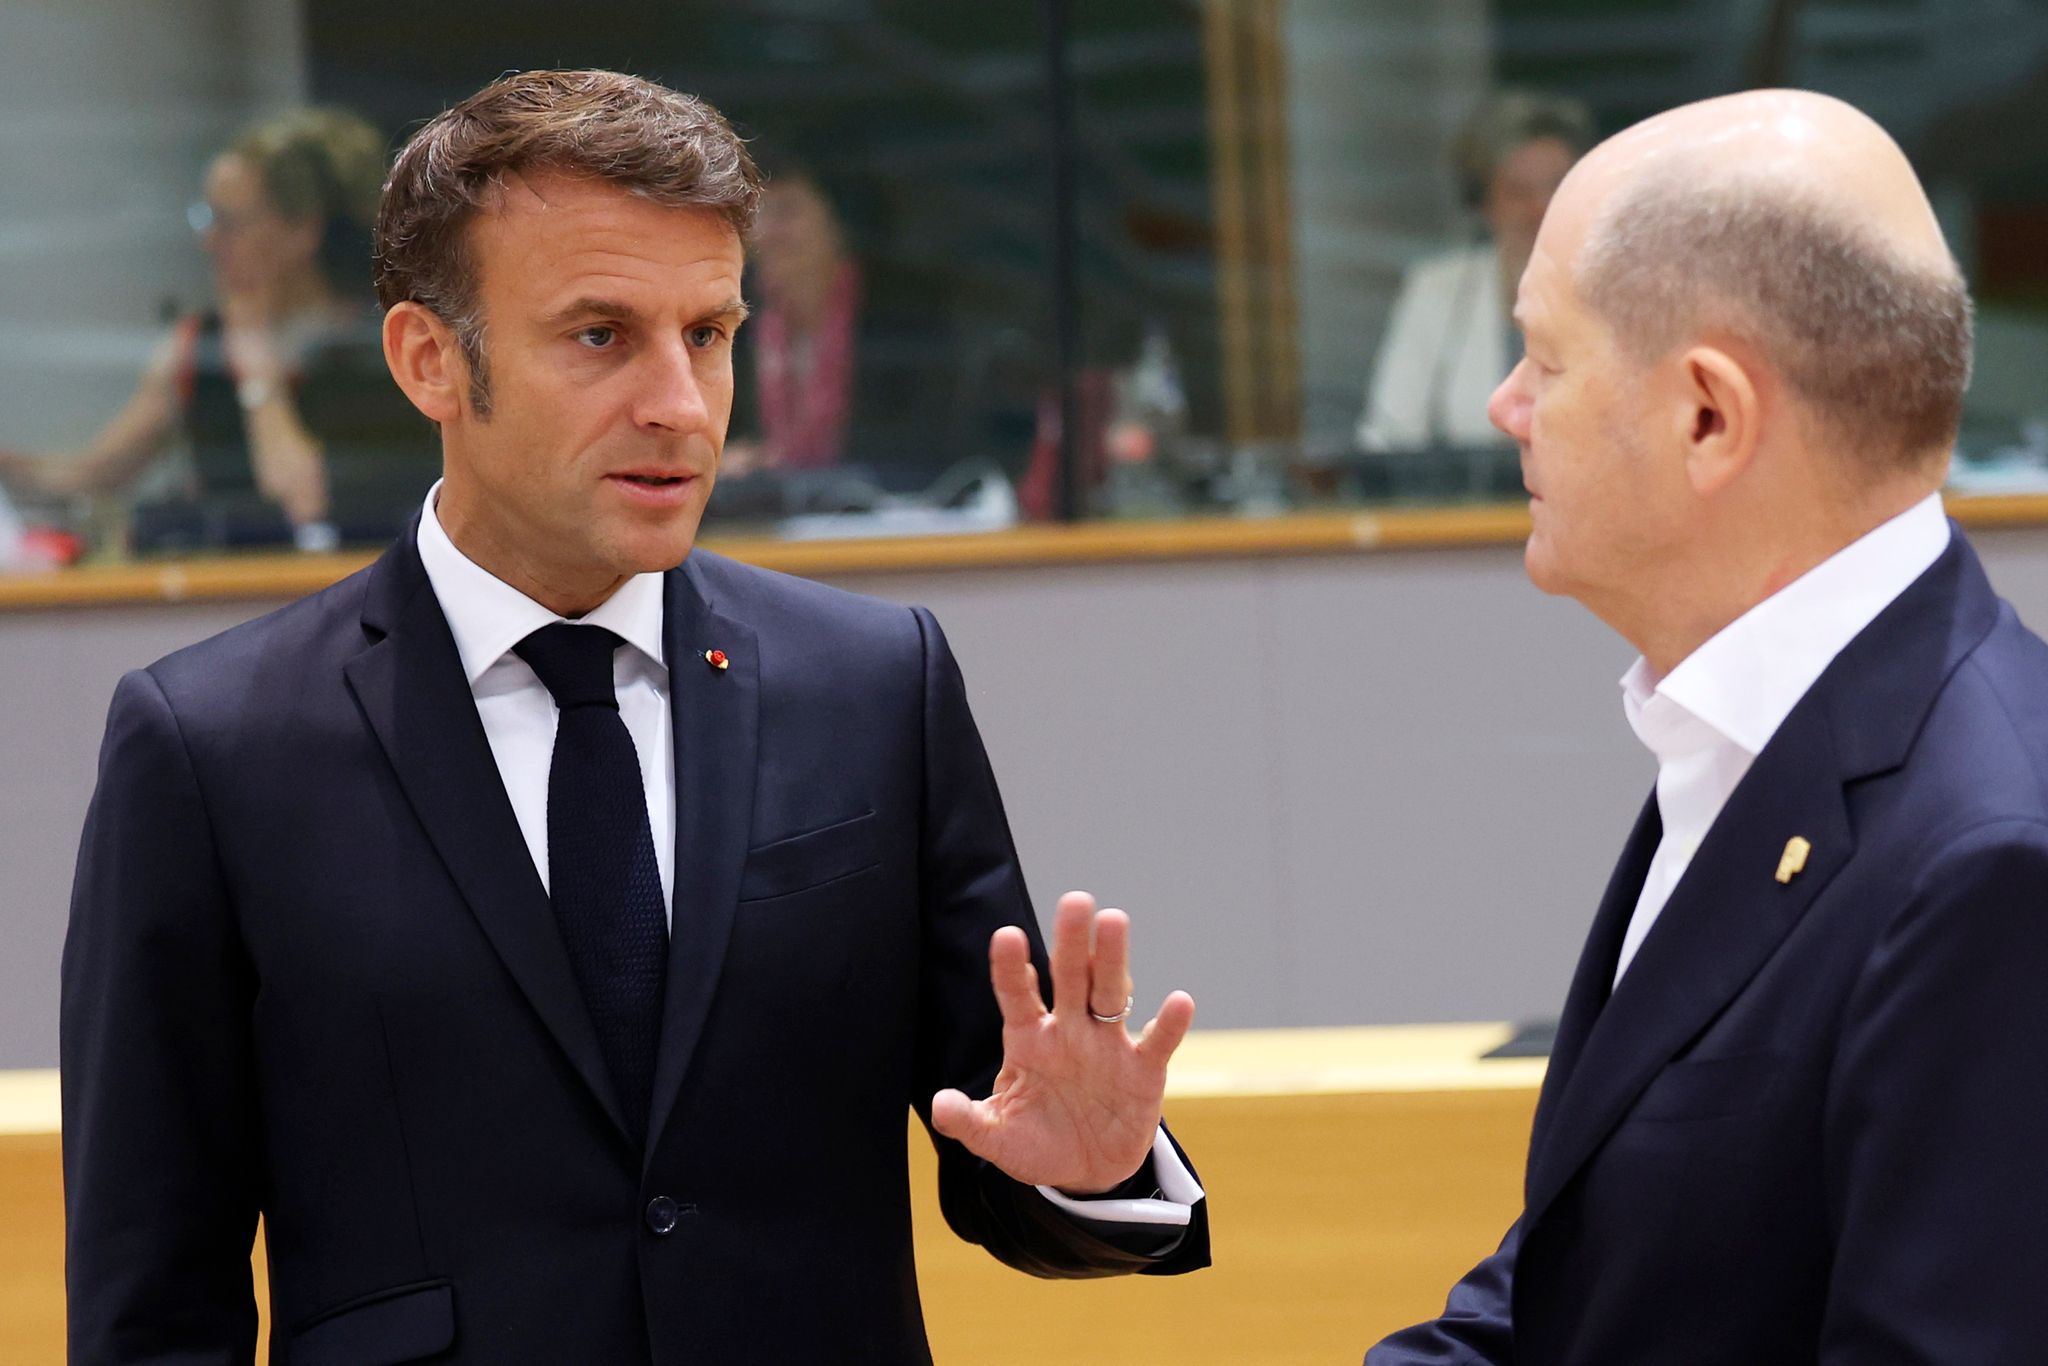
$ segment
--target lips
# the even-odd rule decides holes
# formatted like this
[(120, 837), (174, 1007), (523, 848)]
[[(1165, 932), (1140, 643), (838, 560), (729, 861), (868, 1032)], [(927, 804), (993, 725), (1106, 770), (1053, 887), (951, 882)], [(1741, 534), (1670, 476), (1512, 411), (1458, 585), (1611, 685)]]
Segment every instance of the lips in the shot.
[(655, 509), (684, 507), (695, 496), (694, 489), (700, 478), (695, 472), (655, 469), (617, 471), (605, 476), (605, 482), (632, 504)]
[(694, 478), (694, 474), (686, 472), (640, 471), (626, 471), (613, 474), (607, 477), (650, 488), (670, 487)]

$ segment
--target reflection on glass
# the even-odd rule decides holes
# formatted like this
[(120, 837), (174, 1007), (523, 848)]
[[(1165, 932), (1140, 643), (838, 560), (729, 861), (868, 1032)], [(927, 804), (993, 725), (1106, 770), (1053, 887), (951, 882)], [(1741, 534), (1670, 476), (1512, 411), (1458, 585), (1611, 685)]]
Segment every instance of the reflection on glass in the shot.
[(1463, 201), (1484, 229), (1479, 240), (1438, 251), (1412, 264), (1404, 273), (1385, 335), (1380, 342), (1355, 438), (1366, 452), (1453, 452), (1501, 445), (1505, 438), (1489, 423), (1485, 409), (1491, 392), (1520, 357), (1519, 334), (1510, 317), (1514, 294), (1548, 203), (1565, 174), (1593, 142), (1593, 120), (1583, 103), (1528, 91), (1510, 90), (1492, 96), (1469, 119), (1450, 150)]
[(853, 399), (862, 273), (849, 251), (836, 211), (814, 178), (804, 170), (784, 171), (768, 184), (751, 247), (751, 264), (758, 284), (754, 315), (746, 334), (753, 357), (753, 385), (759, 435), (728, 441), (722, 472), (730, 478), (756, 470), (781, 471), (827, 467), (842, 460)]
[[(126, 76), (114, 134), (89, 133), (73, 114), (0, 143), (17, 196), (0, 205), (0, 341), (0, 561), (230, 546), (374, 542), (400, 526), (433, 474), (435, 440), (382, 373), (361, 238), (386, 146), (349, 114), (287, 114), (236, 140), (194, 185), (200, 157), (258, 101), (356, 110), (381, 129), (410, 128), (500, 70), (553, 64), (631, 69), (706, 95), (744, 127), (772, 184), (750, 264), (728, 459), (710, 509), (717, 530), (813, 535), (998, 526), (1057, 514), (1063, 448), (1074, 455), (1077, 504), (1092, 516), (1244, 515), (1350, 503), (1519, 499), (1515, 458), (1484, 419), (1485, 399), (1517, 355), (1506, 307), (1542, 205), (1572, 156), (1596, 135), (1676, 104), (1769, 80), (1836, 93), (1874, 115), (1912, 154), (1980, 304), (1977, 365), (1955, 481), (1992, 490), (2048, 483), (2048, 140), (2048, 3), (1699, 4), (1686, 0), (1068, 0), (1060, 53), (1073, 103), (1056, 147), (1044, 6), (947, 6), (916, 0), (736, 0), (675, 23), (667, 8), (525, 7), (515, 27), (465, 32), (409, 0), (256, 0), (216, 6), (219, 33), (154, 85)], [(179, 231), (196, 188), (205, 198), (188, 213), (210, 277), (204, 306), (177, 308), (129, 402), (94, 436), (145, 349), (122, 333), (158, 294), (198, 288), (159, 230)], [(1054, 166), (1072, 174), (1074, 291), (1055, 290)], [(88, 5), (67, 31), (76, 49), (132, 61)], [(9, 90), (36, 73), (33, 45), (0, 43)], [(76, 265), (128, 197), (97, 277)], [(31, 122), (52, 93), (40, 88), (8, 111)]]
[(206, 169), (204, 197), (186, 212), (212, 270), (211, 306), (179, 318), (160, 342), (130, 400), (83, 449), (65, 452), (0, 451), (0, 478), (22, 499), (57, 500), (124, 489), (175, 444), (182, 447), (183, 467), (166, 491), (136, 501), (126, 532), (130, 547), (142, 553), (250, 546), (329, 550), (346, 541), (380, 541), (395, 533), (429, 472), (425, 426), (389, 379), (381, 354), (378, 315), (368, 290), (371, 230), (384, 171), (384, 140), (365, 121), (342, 110), (309, 108), (260, 123), (230, 144)]

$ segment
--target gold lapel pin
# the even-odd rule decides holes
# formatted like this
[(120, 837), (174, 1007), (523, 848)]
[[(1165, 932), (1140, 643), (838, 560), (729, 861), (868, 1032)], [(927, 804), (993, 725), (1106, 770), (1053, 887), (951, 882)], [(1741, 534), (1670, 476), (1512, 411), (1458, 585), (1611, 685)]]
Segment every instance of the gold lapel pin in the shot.
[(730, 661), (723, 650), (713, 649), (705, 652), (703, 658), (713, 668), (720, 671), (728, 669)]
[(1788, 883), (1804, 869), (1812, 847), (1810, 841), (1801, 836), (1794, 836), (1786, 843), (1775, 873), (1775, 880), (1782, 884)]

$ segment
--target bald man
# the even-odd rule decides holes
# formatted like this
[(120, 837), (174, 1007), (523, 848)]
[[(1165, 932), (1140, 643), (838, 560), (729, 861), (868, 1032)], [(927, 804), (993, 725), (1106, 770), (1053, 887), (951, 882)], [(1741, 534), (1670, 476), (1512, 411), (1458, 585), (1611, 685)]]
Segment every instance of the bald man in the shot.
[(1520, 1366), (2042, 1363), (2048, 1354), (2038, 1307), (2048, 1283), (2048, 650), (1998, 598), (1938, 500), (1970, 365), (1969, 299), (1907, 160), (1874, 123), (1840, 102), (1794, 92), (1756, 92), (1677, 109), (1603, 143), (1566, 178), (1544, 221), (1514, 309), (1528, 352), (1492, 397), (1492, 419), (1519, 444), (1533, 514), (1526, 569), (1541, 589), (1574, 597), (1641, 651), (1622, 683), (1627, 721), (1658, 762), (1658, 780), (1616, 867), (1571, 986), (1536, 1117), (1521, 1215), (1498, 1250), (1453, 1289), (1443, 1315), (1374, 1347), (1368, 1366), (1504, 1362)]

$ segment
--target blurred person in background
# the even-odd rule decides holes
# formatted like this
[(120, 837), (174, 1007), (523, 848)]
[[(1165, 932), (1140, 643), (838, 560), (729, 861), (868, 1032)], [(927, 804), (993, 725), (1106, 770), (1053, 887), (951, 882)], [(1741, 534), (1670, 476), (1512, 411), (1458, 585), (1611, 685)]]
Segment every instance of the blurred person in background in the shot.
[(861, 271), (848, 246), (844, 225), (831, 200), (809, 170), (795, 166), (775, 176), (764, 189), (759, 220), (750, 243), (759, 302), (741, 345), (751, 356), (752, 436), (727, 444), (723, 464), (727, 478), (762, 471), (786, 472), (827, 468), (843, 460), (854, 399), (862, 284)]
[(382, 538), (397, 530), (388, 487), (394, 480), (406, 489), (396, 505), (409, 508), (432, 473), (427, 431), (388, 376), (381, 357), (378, 310), (370, 289), (371, 231), (386, 164), (384, 139), (366, 122), (343, 110), (305, 108), (254, 125), (214, 160), (189, 218), (213, 266), (215, 305), (181, 319), (157, 348), (129, 402), (87, 446), (75, 452), (37, 454), (0, 450), (0, 475), (18, 495), (49, 500), (127, 487), (181, 437), (190, 454), (190, 475), (176, 495), (136, 507), (131, 535), (137, 550), (186, 549), (224, 545), (292, 544), (307, 550), (331, 549), (340, 539)]
[(1520, 358), (1520, 343), (1508, 311), (1547, 206), (1560, 181), (1594, 139), (1591, 111), (1577, 100), (1512, 88), (1493, 95), (1469, 117), (1450, 149), (1462, 201), (1485, 224), (1485, 240), (1438, 253), (1413, 264), (1404, 276), (1374, 363), (1355, 437), (1360, 450), (1376, 453), (1491, 447), (1504, 444), (1487, 417), (1488, 398), (1501, 376)]

